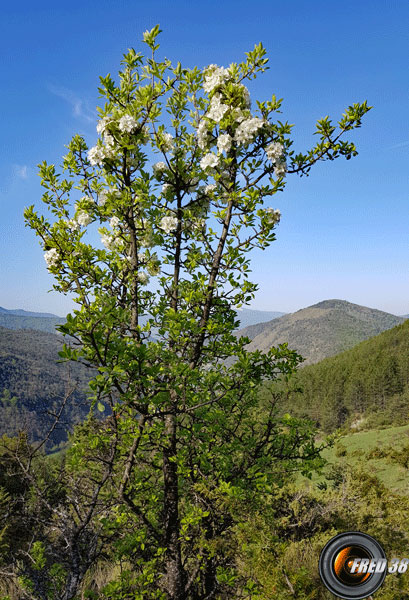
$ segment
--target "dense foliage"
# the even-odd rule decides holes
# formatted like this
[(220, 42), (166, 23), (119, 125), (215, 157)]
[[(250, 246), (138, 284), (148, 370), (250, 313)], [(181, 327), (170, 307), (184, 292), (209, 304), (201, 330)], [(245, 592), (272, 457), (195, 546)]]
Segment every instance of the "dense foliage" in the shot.
[(314, 420), (318, 426), (329, 432), (343, 426), (372, 427), (376, 425), (401, 424), (406, 423), (408, 418), (409, 384), (409, 320), (334, 357), (328, 358), (317, 364), (308, 366), (299, 371), (286, 390), (282, 409)]

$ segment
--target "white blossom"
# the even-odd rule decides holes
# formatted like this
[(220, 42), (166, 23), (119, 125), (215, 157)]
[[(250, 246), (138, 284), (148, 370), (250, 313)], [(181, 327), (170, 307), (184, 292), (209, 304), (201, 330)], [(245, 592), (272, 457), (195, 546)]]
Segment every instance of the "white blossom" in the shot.
[(167, 165), (162, 161), (158, 161), (160, 162), (155, 163), (152, 168), (153, 168), (154, 175), (158, 178), (167, 170)]
[(142, 272), (138, 272), (137, 277), (138, 281), (143, 285), (146, 285), (149, 281), (149, 276), (146, 272), (140, 271)]
[(113, 250), (115, 246), (115, 241), (113, 237), (111, 235), (103, 233), (101, 236), (101, 241), (104, 246), (109, 250)]
[(204, 170), (208, 168), (212, 168), (217, 166), (219, 160), (216, 154), (210, 152), (203, 157), (200, 162), (200, 167)]
[(240, 144), (245, 145), (245, 146), (252, 142), (257, 135), (259, 131), (265, 124), (263, 120), (254, 116), (253, 118), (249, 118), (242, 121), (237, 128), (235, 134), (235, 141)]
[(106, 202), (108, 195), (107, 191), (106, 190), (102, 190), (98, 195), (98, 205), (100, 206), (104, 206)]
[(117, 216), (113, 216), (110, 220), (110, 225), (112, 228), (113, 229), (117, 228), (120, 222), (120, 220)]
[(160, 144), (162, 151), (167, 152), (174, 148), (174, 141), (173, 136), (169, 133), (164, 133), (162, 136), (161, 144)]
[(75, 221), (81, 226), (86, 226), (90, 223), (92, 222), (92, 218), (86, 211), (82, 210), (77, 213), (75, 217)]
[(208, 145), (210, 141), (211, 137), (211, 135), (208, 129), (208, 125), (206, 121), (202, 120), (199, 125), (197, 129), (197, 133), (198, 145), (200, 149), (204, 150)]
[(232, 144), (232, 139), (230, 135), (228, 134), (220, 134), (218, 138), (217, 143), (217, 147), (220, 153), (225, 152), (227, 153), (230, 149)]
[(235, 108), (237, 109), (234, 109), (233, 114), (234, 119), (237, 123), (241, 123), (247, 119), (248, 118), (246, 112), (239, 108)]
[(214, 192), (216, 189), (216, 184), (208, 184), (205, 188), (204, 190), (206, 194), (210, 194)]
[(177, 229), (178, 220), (176, 217), (172, 216), (166, 216), (161, 219), (160, 224), (160, 228), (164, 230), (167, 234)]
[(67, 221), (67, 227), (72, 231), (78, 231), (80, 228), (80, 224), (74, 219), (69, 219), (71, 220)]
[(282, 156), (284, 148), (282, 144), (278, 142), (272, 142), (266, 147), (265, 151), (268, 158), (272, 163), (275, 163)]
[(139, 263), (142, 263), (146, 262), (146, 257), (145, 253), (138, 252), (137, 255), (137, 259)]
[(118, 126), (119, 130), (125, 133), (130, 133), (134, 131), (137, 127), (138, 123), (135, 119), (135, 118), (128, 114), (124, 114), (120, 119), (118, 123)]
[(164, 183), (162, 186), (162, 192), (165, 196), (172, 188), (172, 185), (169, 183)]
[(209, 94), (213, 91), (214, 88), (222, 84), (230, 75), (229, 70), (225, 68), (212, 64), (207, 67), (204, 71), (204, 79), (203, 88), (206, 93)]
[(275, 173), (277, 177), (284, 177), (287, 171), (287, 164), (285, 159), (281, 159), (283, 160), (278, 161), (275, 163), (274, 172)]
[(46, 251), (44, 254), (44, 258), (48, 268), (49, 268), (53, 267), (57, 265), (60, 258), (58, 251), (56, 248), (50, 248), (52, 249)]
[(91, 165), (94, 166), (102, 164), (103, 161), (106, 157), (105, 147), (97, 145), (88, 150), (88, 159)]
[(104, 133), (108, 124), (112, 121), (111, 120), (109, 117), (103, 117), (103, 118), (99, 120), (97, 125), (96, 128), (98, 134), (100, 135)]
[(222, 103), (220, 94), (215, 94), (212, 98), (209, 108), (208, 112), (206, 114), (207, 117), (217, 122), (220, 122), (225, 114), (229, 107), (228, 105)]
[(104, 142), (107, 149), (112, 150), (114, 149), (115, 145), (115, 140), (113, 136), (108, 132), (105, 132), (104, 135)]
[(274, 224), (280, 221), (281, 215), (280, 210), (278, 209), (274, 209), (270, 207), (270, 208), (265, 209), (264, 214), (265, 212), (267, 222), (270, 224)]

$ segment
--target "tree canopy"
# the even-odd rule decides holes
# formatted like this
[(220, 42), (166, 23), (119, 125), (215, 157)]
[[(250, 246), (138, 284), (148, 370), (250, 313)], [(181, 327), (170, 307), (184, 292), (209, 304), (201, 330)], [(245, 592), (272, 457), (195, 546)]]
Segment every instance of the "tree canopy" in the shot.
[[(118, 83), (109, 75), (101, 78), (100, 94), (106, 103), (99, 109), (98, 141), (91, 149), (80, 135), (73, 136), (60, 171), (45, 162), (39, 166), (48, 215), (38, 214), (32, 206), (25, 210), (26, 222), (40, 237), (48, 270), (54, 275), (56, 291), (73, 294), (78, 306), (59, 329), (77, 342), (65, 345), (61, 358), (81, 361), (97, 370), (90, 384), (93, 394), (90, 406), (111, 414), (100, 422), (91, 417), (74, 435), (65, 466), (70, 475), (64, 509), (49, 504), (48, 517), (64, 522), (56, 536), (42, 528), (36, 551), (43, 569), (57, 573), (60, 598), (74, 599), (89, 569), (104, 552), (123, 566), (107, 585), (102, 598), (166, 598), (170, 600), (249, 597), (257, 578), (240, 570), (236, 553), (248, 512), (256, 514), (274, 500), (273, 490), (295, 469), (308, 473), (320, 463), (311, 423), (287, 415), (277, 417), (274, 395), (262, 399), (258, 392), (263, 381), (291, 375), (301, 358), (284, 344), (265, 353), (246, 351), (247, 338), (234, 337), (238, 308), (251, 301), (257, 288), (249, 279), (251, 250), (267, 248), (274, 240), (281, 211), (269, 204), (272, 196), (284, 190), (288, 174), (307, 175), (315, 162), (357, 155), (355, 145), (342, 136), (358, 127), (369, 108), (366, 102), (349, 106), (336, 125), (327, 116), (316, 123), (317, 144), (305, 152), (294, 152), (290, 124), (279, 119), (282, 99), (251, 103), (247, 83), (268, 69), (265, 49), (258, 43), (242, 62), (225, 67), (188, 68), (157, 58), (159, 26), (143, 34), (149, 52), (146, 57), (132, 49), (124, 55)], [(25, 586), (33, 598), (50, 598), (50, 582), (39, 578)], [(63, 537), (70, 548), (69, 559), (61, 563), (56, 547)], [(104, 550), (104, 539), (113, 542)]]

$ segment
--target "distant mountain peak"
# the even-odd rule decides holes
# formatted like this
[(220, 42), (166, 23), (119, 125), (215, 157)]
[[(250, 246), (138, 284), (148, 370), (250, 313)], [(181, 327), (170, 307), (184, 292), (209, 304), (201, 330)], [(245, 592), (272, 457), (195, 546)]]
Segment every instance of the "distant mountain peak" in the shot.
[(249, 337), (252, 341), (248, 346), (249, 350), (260, 350), (264, 352), (274, 346), (287, 342), (290, 348), (297, 351), (305, 360), (304, 364), (314, 363), (348, 349), (361, 342), (403, 322), (405, 318), (396, 316), (386, 312), (355, 304), (339, 299), (329, 299), (265, 323), (259, 323), (240, 330), (239, 334)]

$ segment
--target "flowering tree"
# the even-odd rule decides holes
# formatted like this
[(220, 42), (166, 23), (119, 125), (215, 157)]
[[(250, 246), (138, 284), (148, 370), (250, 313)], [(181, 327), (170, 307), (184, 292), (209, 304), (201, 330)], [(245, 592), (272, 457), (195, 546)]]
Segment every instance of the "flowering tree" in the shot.
[[(274, 194), (284, 189), (286, 174), (307, 174), (316, 161), (357, 155), (355, 144), (341, 139), (342, 134), (359, 126), (369, 108), (366, 103), (350, 106), (336, 127), (327, 117), (317, 122), (318, 143), (308, 152), (296, 154), (292, 149), (291, 126), (274, 118), (282, 103), (276, 97), (252, 106), (246, 83), (268, 68), (263, 46), (259, 43), (241, 64), (188, 69), (156, 59), (158, 27), (143, 35), (151, 53), (147, 59), (133, 50), (124, 55), (118, 86), (109, 75), (101, 79), (100, 91), (107, 103), (99, 110), (98, 141), (91, 149), (78, 134), (72, 139), (62, 165), (64, 176), (44, 162), (40, 167), (45, 202), (54, 218), (38, 215), (31, 206), (24, 212), (27, 222), (42, 240), (48, 269), (55, 277), (55, 290), (74, 294), (78, 306), (61, 330), (79, 342), (77, 347), (65, 346), (62, 356), (97, 368), (91, 386), (98, 409), (109, 406), (113, 417), (89, 426), (87, 442), (75, 442), (69, 454), (79, 468), (97, 472), (104, 463), (104, 452), (114, 457), (109, 474), (97, 490), (111, 499), (99, 526), (117, 534), (116, 559), (127, 556), (132, 567), (126, 579), (109, 583), (107, 597), (114, 597), (118, 586), (139, 598), (220, 598), (245, 595), (254, 581), (240, 574), (234, 558), (234, 538), (246, 511), (267, 501), (283, 470), (310, 469), (317, 455), (310, 427), (289, 417), (277, 418), (272, 400), (262, 400), (258, 392), (263, 381), (292, 373), (300, 358), (284, 345), (265, 354), (245, 350), (249, 340), (232, 335), (238, 324), (236, 308), (251, 301), (257, 286), (248, 280), (250, 250), (267, 248), (274, 239), (280, 211), (266, 204)], [(100, 244), (95, 239), (94, 224), (99, 224)]]

